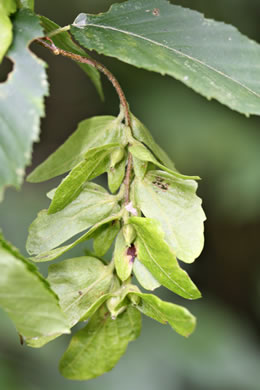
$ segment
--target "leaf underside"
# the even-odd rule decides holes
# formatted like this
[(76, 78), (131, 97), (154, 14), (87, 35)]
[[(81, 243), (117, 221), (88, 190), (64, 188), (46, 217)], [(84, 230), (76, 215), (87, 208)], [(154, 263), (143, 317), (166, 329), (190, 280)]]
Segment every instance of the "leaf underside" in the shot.
[(14, 69), (5, 83), (0, 84), (0, 199), (3, 192), (4, 187), (12, 185), (18, 189), (23, 180), (25, 166), (30, 162), (32, 147), (32, 143), (38, 140), (40, 122), (40, 118), (44, 115), (44, 98), (48, 93), (48, 86), (44, 63), (40, 60), (28, 50), (28, 46), (33, 39), (42, 36), (43, 32), (40, 26), (38, 18), (26, 9), (18, 12), (14, 18), (14, 41), (7, 55), (14, 64)]
[(138, 67), (172, 76), (181, 81), (208, 99), (214, 98), (232, 109), (244, 114), (260, 114), (260, 47), (257, 43), (238, 32), (233, 26), (205, 18), (201, 13), (174, 5), (165, 0), (131, 0), (118, 4), (114, 4), (108, 12), (96, 15), (86, 14), (80, 14), (71, 27), (71, 33), (82, 46), (108, 56), (115, 57), (120, 60)]

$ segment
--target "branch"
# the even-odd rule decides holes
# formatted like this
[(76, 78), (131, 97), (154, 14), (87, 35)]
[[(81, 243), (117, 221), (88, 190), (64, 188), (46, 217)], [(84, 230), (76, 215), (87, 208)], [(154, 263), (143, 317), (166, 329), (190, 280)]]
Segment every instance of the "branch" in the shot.
[[(44, 38), (39, 38), (35, 40), (43, 46), (48, 49), (55, 55), (61, 55), (69, 58), (75, 61), (92, 66), (104, 74), (110, 81), (114, 87), (119, 97), (120, 102), (124, 110), (125, 120), (127, 126), (132, 128), (131, 124), (131, 120), (130, 113), (127, 101), (124, 93), (119, 83), (112, 73), (102, 64), (97, 61), (93, 59), (87, 58), (83, 56), (66, 51), (55, 46), (52, 40), (48, 37)], [(130, 200), (130, 194), (131, 174), (133, 166), (133, 160), (132, 156), (130, 152), (128, 152), (128, 160), (126, 172), (124, 181), (125, 187), (125, 199), (124, 203), (128, 204)]]

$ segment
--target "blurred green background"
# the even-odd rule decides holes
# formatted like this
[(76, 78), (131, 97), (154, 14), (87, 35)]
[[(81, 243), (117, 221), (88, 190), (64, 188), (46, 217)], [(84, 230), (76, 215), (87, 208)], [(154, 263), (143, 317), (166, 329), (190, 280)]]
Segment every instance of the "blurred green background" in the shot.
[[(132, 110), (148, 127), (159, 144), (166, 149), (182, 173), (202, 176), (199, 190), (208, 219), (206, 223), (206, 245), (203, 253), (194, 265), (187, 268), (193, 279), (202, 291), (203, 299), (196, 302), (186, 302), (161, 289), (157, 292), (167, 300), (184, 304), (198, 317), (197, 331), (186, 341), (168, 328), (145, 318), (140, 339), (130, 345), (126, 354), (112, 371), (104, 376), (88, 382), (72, 382), (61, 378), (57, 368), (59, 359), (68, 344), (69, 338), (65, 336), (38, 350), (21, 347), (13, 325), (4, 312), (0, 311), (0, 390), (53, 390), (59, 388), (71, 390), (127, 389), (158, 390), (260, 390), (260, 312), (259, 308), (260, 286), (259, 238), (260, 226), (260, 118), (252, 117), (248, 119), (213, 101), (208, 101), (173, 79), (137, 69), (112, 59), (95, 56), (116, 75), (126, 93)], [(105, 103), (100, 101), (93, 86), (78, 67), (67, 59), (52, 56), (42, 48), (33, 46), (34, 50), (49, 63), (50, 97), (46, 100), (47, 116), (42, 122), (41, 142), (34, 147), (33, 163), (28, 172), (59, 146), (75, 129), (78, 121), (94, 115), (118, 114), (118, 99), (108, 81), (104, 79)], [(5, 237), (14, 243), (24, 254), (27, 229), (39, 210), (46, 207), (48, 203), (45, 193), (58, 183), (53, 180), (46, 183), (37, 185), (25, 184), (20, 192), (9, 189), (6, 193), (4, 202), (0, 206), (0, 219)], [(242, 32), (260, 42), (260, 5), (258, 0), (219, 0), (215, 2), (184, 0), (171, 2), (201, 11), (208, 17), (234, 24)], [(105, 0), (44, 1), (36, 0), (36, 11), (63, 25), (71, 23), (79, 12), (105, 12), (113, 1)], [(80, 255), (83, 247), (74, 249), (73, 255)], [(47, 275), (47, 265), (42, 265), (41, 271)]]

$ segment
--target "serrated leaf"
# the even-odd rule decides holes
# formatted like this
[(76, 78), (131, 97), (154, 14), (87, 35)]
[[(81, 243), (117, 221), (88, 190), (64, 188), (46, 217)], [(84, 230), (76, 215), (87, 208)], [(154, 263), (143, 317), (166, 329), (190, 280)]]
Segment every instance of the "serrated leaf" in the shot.
[(197, 180), (201, 179), (197, 176), (191, 176), (183, 175), (174, 170), (168, 168), (161, 164), (153, 155), (142, 143), (138, 142), (134, 142), (129, 148), (130, 153), (139, 160), (144, 161), (150, 162), (157, 166), (163, 170), (169, 173), (177, 178), (188, 180), (192, 179)]
[(46, 336), (55, 335), (59, 333), (70, 333), (68, 321), (60, 308), (57, 297), (51, 289), (49, 284), (37, 271), (36, 267), (23, 258), (17, 250), (11, 246), (0, 237), (0, 265), (1, 269), (0, 276), (0, 305), (7, 313), (14, 323), (19, 333), (26, 339), (42, 336)]
[(60, 305), (63, 311), (66, 315), (69, 321), (71, 327), (75, 325), (88, 311), (95, 302), (103, 295), (109, 293), (113, 282), (114, 275), (111, 266), (106, 266), (99, 260), (93, 257), (85, 256), (65, 260), (57, 264), (53, 264), (49, 266), (48, 280), (52, 288), (59, 297)]
[(103, 224), (95, 233), (93, 239), (93, 247), (96, 255), (100, 257), (104, 256), (107, 252), (111, 246), (120, 229), (120, 223), (118, 220), (114, 220), (106, 224)]
[(127, 280), (131, 274), (135, 257), (129, 251), (130, 249), (126, 243), (124, 237), (122, 229), (117, 236), (115, 244), (115, 247), (113, 256), (115, 264), (116, 271), (119, 278), (123, 281)]
[(85, 159), (81, 162), (63, 179), (61, 183), (56, 190), (50, 206), (48, 210), (48, 214), (53, 214), (59, 212), (72, 202), (82, 191), (84, 187), (85, 182), (103, 173), (107, 168), (107, 161), (104, 161), (105, 159), (118, 144), (109, 144), (103, 146), (91, 149), (85, 154)]
[(199, 291), (185, 271), (181, 269), (176, 258), (171, 249), (164, 239), (164, 234), (158, 221), (149, 218), (131, 217), (129, 219), (129, 223), (133, 224), (136, 230), (138, 238), (135, 242), (136, 249), (138, 258), (144, 265), (161, 284), (182, 297), (190, 299), (196, 299), (201, 296)]
[(82, 161), (85, 157), (86, 153), (91, 149), (114, 143), (126, 144), (127, 142), (125, 138), (124, 127), (120, 126), (121, 120), (120, 116), (118, 118), (111, 116), (102, 116), (98, 117), (94, 117), (80, 122), (78, 127), (74, 133), (51, 155), (41, 164), (27, 177), (27, 181), (34, 183), (45, 181), (69, 171)]
[(141, 286), (147, 290), (151, 290), (152, 291), (161, 286), (161, 285), (156, 279), (144, 265), (136, 258), (134, 262), (133, 269), (134, 274)]
[(172, 5), (166, 0), (130, 0), (120, 4), (114, 4), (107, 13), (95, 15), (81, 14), (81, 25), (77, 25), (77, 19), (71, 28), (71, 32), (81, 45), (91, 50), (93, 49), (102, 54), (114, 57), (138, 67), (172, 76), (181, 81), (196, 91), (209, 99), (213, 98), (233, 109), (247, 115), (252, 114), (260, 114), (260, 85), (255, 80), (260, 80), (260, 49), (259, 45), (241, 34), (232, 26), (209, 19), (205, 19), (201, 13), (178, 6)]
[(119, 214), (111, 214), (111, 215), (93, 226), (88, 232), (84, 234), (78, 239), (71, 244), (67, 245), (48, 251), (44, 252), (37, 256), (30, 259), (36, 262), (44, 262), (53, 260), (65, 253), (79, 244), (95, 237), (96, 232), (104, 225), (116, 220), (120, 218), (122, 216)]
[(122, 183), (125, 176), (126, 161), (126, 157), (114, 167), (110, 167), (107, 172), (108, 178), (108, 186), (111, 193), (115, 193), (118, 190)]
[(60, 364), (60, 370), (63, 376), (69, 379), (80, 380), (86, 380), (94, 378), (112, 369), (124, 353), (129, 342), (135, 339), (139, 336), (141, 328), (141, 319), (139, 311), (131, 306), (124, 312), (118, 316), (116, 320), (112, 320), (105, 308), (102, 308), (90, 321), (85, 328), (74, 335), (68, 349), (62, 358)]
[(14, 63), (14, 69), (5, 83), (0, 84), (0, 199), (5, 186), (12, 185), (18, 189), (23, 180), (25, 166), (30, 162), (32, 146), (33, 142), (38, 140), (40, 119), (44, 114), (44, 98), (48, 93), (48, 88), (47, 79), (44, 62), (40, 60), (27, 49), (31, 41), (43, 34), (38, 18), (27, 9), (23, 9), (17, 12), (13, 20), (14, 34), (14, 38), (13, 43), (7, 54), (8, 58)]
[[(70, 34), (65, 31), (63, 32), (58, 32), (60, 33), (51, 37), (51, 38), (55, 46), (66, 51), (79, 55), (86, 58), (91, 58), (85, 51), (72, 40)], [(101, 99), (104, 100), (104, 96), (99, 71), (92, 66), (85, 64), (77, 63), (80, 67), (88, 76), (94, 84)], [(60, 28), (60, 26), (44, 16), (40, 16), (41, 22), (42, 25), (46, 34), (47, 35), (52, 32)]]
[(196, 325), (196, 320), (194, 316), (185, 308), (181, 306), (168, 302), (163, 301), (156, 296), (151, 294), (146, 294), (136, 292), (138, 293), (130, 293), (129, 295), (139, 296), (141, 298), (141, 302), (135, 306), (144, 314), (163, 324), (169, 324), (175, 331), (181, 335), (186, 337), (190, 335), (194, 330)]
[(62, 210), (54, 214), (48, 214), (47, 210), (42, 210), (29, 228), (29, 233), (26, 247), (29, 254), (40, 254), (55, 248), (75, 235), (87, 229), (110, 215), (116, 213), (118, 210), (117, 198), (111, 195), (102, 187), (94, 183), (86, 183), (80, 195), (66, 207)]
[(194, 180), (184, 180), (176, 178), (165, 172), (156, 170), (148, 172), (143, 180), (136, 179), (135, 186), (135, 199), (142, 212), (146, 217), (153, 218), (159, 221), (165, 233), (165, 239), (172, 248), (177, 258), (185, 262), (190, 263), (194, 261), (200, 254), (203, 248), (204, 242), (204, 228), (203, 223), (206, 219), (201, 204), (201, 199), (196, 196), (197, 184)]
[(144, 125), (141, 121), (132, 114), (131, 115), (131, 120), (133, 136), (139, 141), (145, 144), (153, 153), (160, 162), (167, 167), (173, 170), (175, 170), (175, 166), (174, 164), (167, 154), (155, 141), (152, 136), (150, 132)]
[(16, 2), (15, 0), (0, 0), (0, 40), (1, 44), (0, 49), (0, 63), (1, 63), (4, 56), (12, 42), (12, 36), (13, 38), (12, 29), (12, 23), (9, 17), (10, 15), (11, 14), (15, 12), (17, 7)]

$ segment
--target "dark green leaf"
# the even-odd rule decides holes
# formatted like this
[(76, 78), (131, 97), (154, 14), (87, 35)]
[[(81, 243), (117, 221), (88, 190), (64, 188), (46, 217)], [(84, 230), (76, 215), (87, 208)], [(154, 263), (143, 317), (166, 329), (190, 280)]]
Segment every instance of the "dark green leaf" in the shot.
[(60, 364), (60, 370), (63, 376), (69, 379), (80, 380), (86, 380), (94, 378), (112, 369), (124, 353), (129, 342), (135, 339), (139, 336), (141, 327), (141, 320), (140, 313), (134, 308), (130, 306), (125, 312), (118, 316), (116, 320), (112, 320), (107, 311), (103, 308), (92, 318), (85, 328), (81, 330), (73, 337), (68, 349), (62, 358)]
[(195, 299), (201, 297), (200, 293), (185, 271), (180, 268), (175, 256), (169, 246), (164, 239), (164, 233), (161, 228), (159, 223), (155, 220), (149, 218), (131, 217), (128, 222), (133, 224), (137, 232), (138, 237), (135, 243), (138, 258), (152, 274), (161, 284), (182, 297), (190, 299)]
[(94, 235), (93, 243), (93, 247), (96, 255), (100, 257), (104, 256), (107, 252), (111, 246), (114, 240), (120, 229), (120, 223), (117, 219), (103, 225), (98, 229)]
[(143, 180), (136, 179), (135, 188), (136, 193), (135, 198), (142, 212), (146, 217), (153, 218), (159, 221), (165, 233), (165, 239), (172, 248), (177, 258), (185, 262), (190, 263), (194, 261), (200, 254), (202, 250), (204, 242), (203, 230), (204, 231), (203, 223), (205, 219), (205, 215), (201, 206), (201, 199), (196, 196), (197, 184), (194, 180), (185, 180), (179, 179), (163, 171), (149, 171)]
[(109, 144), (103, 146), (94, 148), (89, 150), (85, 155), (85, 159), (76, 166), (62, 181), (58, 188), (56, 189), (54, 197), (48, 210), (48, 214), (53, 214), (59, 212), (72, 202), (82, 191), (84, 187), (85, 182), (104, 172), (107, 168), (107, 163), (103, 164), (105, 159), (117, 145), (115, 144)]
[(18, 188), (21, 184), (23, 180), (25, 166), (30, 162), (32, 145), (33, 142), (38, 140), (40, 119), (44, 114), (44, 97), (48, 92), (48, 87), (44, 63), (40, 60), (28, 50), (28, 46), (34, 38), (42, 36), (43, 32), (40, 26), (38, 18), (26, 9), (18, 12), (14, 18), (14, 41), (7, 55), (14, 62), (14, 69), (8, 79), (5, 83), (0, 84), (0, 199), (3, 192), (3, 188), (8, 185), (12, 185)]
[(18, 331), (26, 339), (37, 337), (55, 335), (61, 333), (69, 333), (69, 325), (65, 316), (62, 312), (59, 306), (57, 297), (51, 289), (48, 282), (38, 273), (35, 267), (20, 255), (18, 251), (7, 243), (0, 236), (0, 265), (1, 269), (0, 276), (0, 305), (8, 314), (14, 323)]
[(121, 215), (119, 214), (111, 214), (110, 216), (104, 219), (100, 222), (93, 226), (88, 232), (84, 234), (78, 239), (71, 244), (64, 246), (48, 251), (44, 252), (37, 256), (30, 259), (36, 262), (44, 262), (48, 261), (53, 260), (65, 253), (79, 244), (93, 238), (100, 227), (115, 220), (119, 219)]
[(111, 195), (102, 187), (94, 183), (86, 183), (83, 190), (77, 198), (61, 211), (54, 214), (48, 214), (46, 210), (42, 210), (36, 219), (29, 228), (29, 234), (27, 242), (27, 251), (31, 254), (38, 254), (43, 253), (58, 246), (70, 238), (102, 220), (118, 211), (117, 197)]
[(98, 117), (95, 117), (82, 121), (75, 132), (70, 136), (66, 142), (62, 145), (45, 161), (41, 164), (27, 177), (27, 181), (36, 183), (48, 180), (54, 177), (65, 173), (69, 171), (82, 161), (85, 157), (86, 153), (91, 149), (114, 143), (126, 144), (127, 143), (124, 132), (124, 127), (120, 125), (122, 118), (119, 116), (118, 118), (110, 116), (102, 116)]
[(150, 162), (157, 166), (163, 170), (169, 173), (177, 178), (188, 180), (193, 179), (197, 180), (201, 179), (197, 176), (189, 176), (183, 175), (174, 170), (170, 169), (159, 163), (150, 151), (141, 143), (136, 141), (129, 147), (129, 151), (131, 152), (133, 156), (142, 161), (145, 161)]
[[(63, 32), (58, 32), (60, 33), (51, 37), (51, 38), (55, 46), (59, 48), (72, 53), (77, 54), (86, 58), (90, 58), (90, 56), (79, 46), (72, 40), (70, 34), (65, 31)], [(101, 99), (104, 100), (104, 98), (101, 81), (99, 71), (92, 66), (86, 64), (78, 63), (81, 68), (89, 77), (91, 79), (97, 90)], [(41, 15), (41, 23), (43, 27), (46, 34), (47, 35), (52, 32), (60, 28), (61, 27), (49, 19)]]
[(83, 316), (87, 318), (87, 312), (95, 302), (105, 294), (109, 293), (113, 284), (114, 275), (111, 266), (105, 266), (102, 262), (95, 258), (86, 256), (66, 260), (59, 263), (50, 265), (49, 269), (48, 280), (53, 290), (55, 291), (59, 298), (61, 307), (69, 320), (69, 323), (72, 328)]
[(124, 281), (128, 279), (131, 274), (133, 266), (134, 259), (135, 257), (129, 253), (128, 252), (129, 247), (128, 247), (124, 238), (123, 231), (121, 230), (116, 239), (115, 246), (114, 254), (113, 256), (115, 264), (117, 274), (122, 281)]
[(9, 18), (10, 14), (16, 11), (17, 6), (16, 5), (16, 1), (14, 0), (0, 0), (0, 43), (1, 41), (0, 50), (0, 63), (1, 63), (4, 56), (10, 45), (12, 41), (13, 34), (12, 33), (12, 23)]
[(137, 279), (141, 286), (147, 290), (152, 290), (152, 291), (157, 288), (161, 285), (150, 272), (140, 261), (136, 258), (134, 262), (133, 271), (135, 275), (136, 279)]
[(77, 26), (77, 19), (71, 29), (71, 32), (81, 45), (91, 50), (93, 49), (105, 55), (114, 57), (138, 67), (173, 76), (209, 99), (214, 98), (231, 108), (247, 115), (252, 114), (260, 114), (260, 85), (255, 81), (260, 79), (260, 49), (258, 44), (239, 33), (234, 27), (205, 18), (201, 13), (170, 4), (167, 0), (130, 0), (120, 4), (114, 4), (108, 12), (96, 15), (81, 14), (81, 24)]
[(130, 293), (130, 297), (132, 295), (141, 297), (141, 301), (136, 307), (144, 314), (163, 324), (169, 324), (174, 330), (183, 336), (188, 336), (194, 331), (196, 324), (196, 319), (187, 309), (183, 307), (169, 302), (165, 302), (160, 299), (156, 296), (151, 294), (135, 293)]

